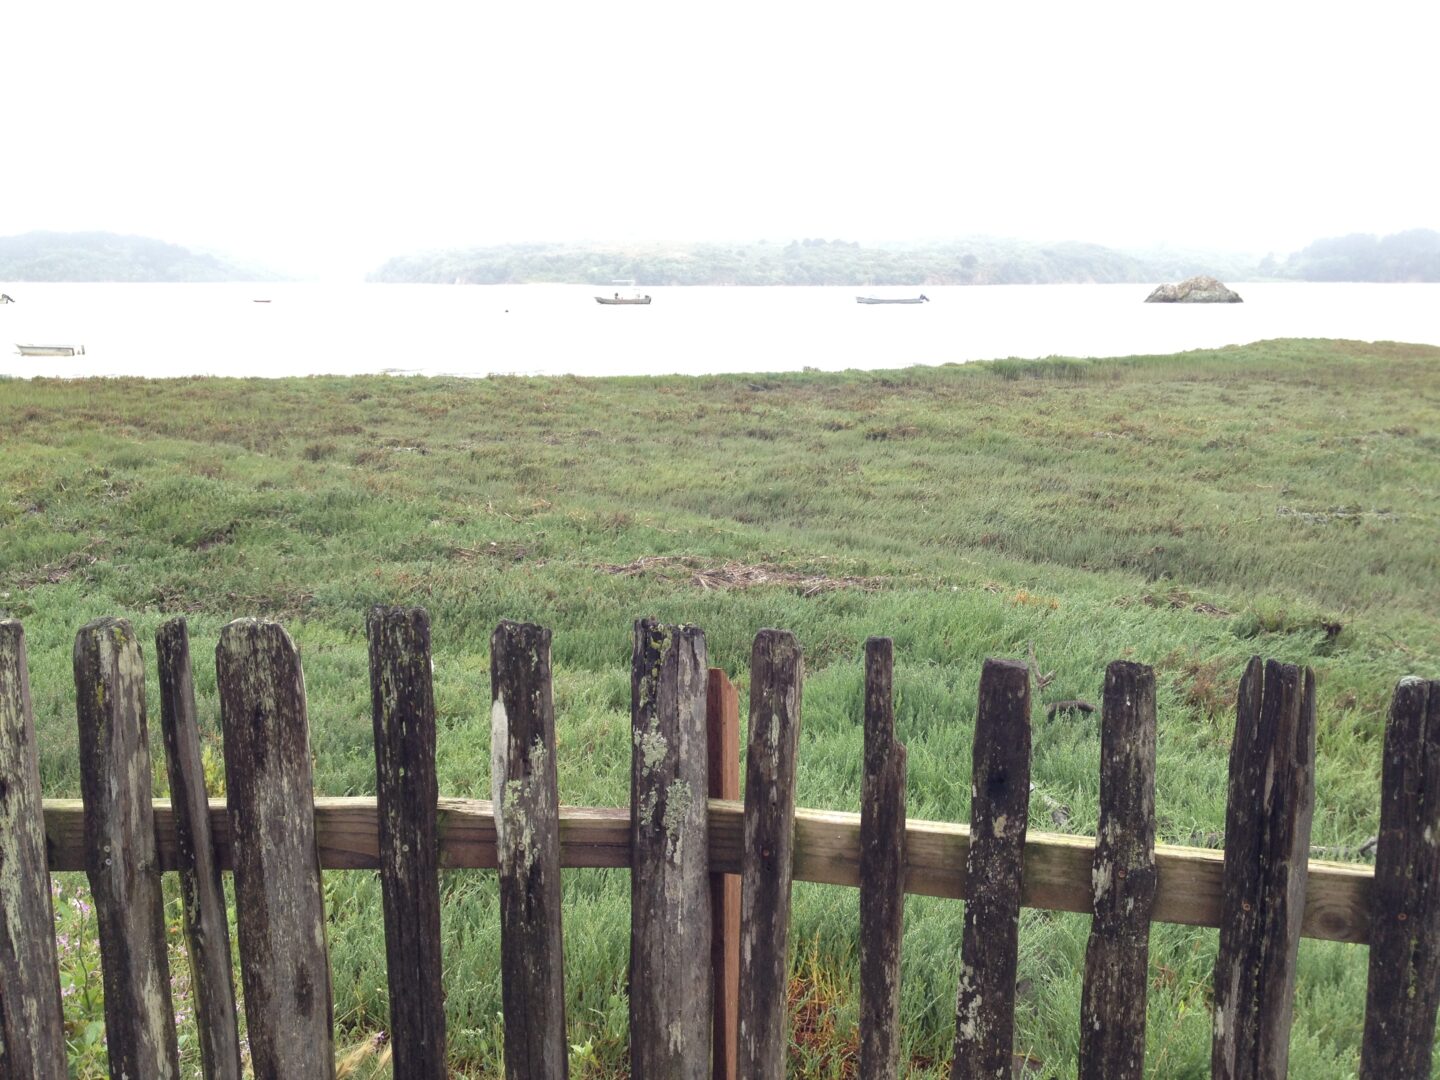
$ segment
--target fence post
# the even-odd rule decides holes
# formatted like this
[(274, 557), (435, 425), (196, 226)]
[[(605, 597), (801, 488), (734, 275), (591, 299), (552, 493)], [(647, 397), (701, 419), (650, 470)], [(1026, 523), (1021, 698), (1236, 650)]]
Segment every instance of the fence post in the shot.
[(1440, 982), (1440, 850), (1435, 839), (1440, 836), (1440, 682), (1406, 678), (1395, 689), (1384, 743), (1380, 827), (1373, 893), (1367, 997), (1360, 1080), (1429, 1080)]
[[(738, 1031), (741, 880), (739, 874), (710, 874), (712, 914), (711, 964), (713, 985), (712, 1080), (737, 1080), (737, 1039)], [(740, 798), (738, 693), (721, 668), (708, 669), (707, 712), (707, 741), (709, 797), (737, 802)]]
[(0, 1045), (0, 1076), (63, 1080), (68, 1075), (51, 895), (42, 814), (41, 792), (23, 627), (19, 621), (4, 619), (0, 621)]
[(325, 917), (313, 804), (314, 795), (303, 675), (295, 643), (278, 623), (242, 618), (223, 627), (216, 652), (243, 992), (252, 1064), (257, 1077), (334, 1077), (333, 1008), (325, 933)]
[(1236, 734), (1232, 744), (1226, 823), (1220, 943), (1216, 962), (1212, 1074), (1218, 1080), (1245, 1080), (1286, 1075), (1298, 942), (1305, 900), (1309, 840), (1314, 801), (1314, 680), (1310, 669), (1254, 658), (1250, 661), (1239, 687)]
[(787, 1025), (788, 954), (787, 937), (790, 919), (794, 828), (796, 754), (801, 717), (802, 657), (798, 642), (788, 631), (762, 629), (754, 640), (750, 673), (750, 720), (745, 785), (739, 1032), (737, 1072), (745, 1080), (779, 1080), (783, 1077), (789, 1033)]
[(79, 729), (81, 788), (85, 811), (85, 864), (96, 912), (102, 959), (107, 1048), (112, 1076), (178, 1077), (178, 1056), (166, 948), (163, 900), (152, 813), (152, 778), (145, 713), (145, 673), (138, 640), (127, 620), (104, 618), (86, 624), (77, 634), (73, 655)]
[(549, 629), (533, 625), (504, 621), (498, 625), (491, 639), (492, 719), (492, 760), (504, 765), (496, 778), (495, 813), (500, 870), (502, 987), (505, 1067), (508, 1080), (553, 1080), (568, 1077), (568, 1048), (565, 1025), (557, 784)]
[(1081, 1011), (1080, 1080), (1139, 1080), (1143, 1077), (1150, 922), (1157, 882), (1154, 852), (1154, 791), (1156, 744), (1155, 679), (1149, 666), (1118, 660), (1107, 667), (1102, 700), (1099, 813), (1092, 877), (1094, 914), (1086, 955)]
[(187, 623), (183, 616), (164, 622), (155, 635), (160, 694), (160, 712), (180, 866), (183, 927), (192, 971), (202, 1070), (207, 1080), (241, 1080), (241, 1061), (226, 903), (212, 843), (211, 826), (197, 724)]
[(709, 955), (711, 943), (708, 874), (706, 720), (706, 647), (703, 632), (692, 626), (662, 626), (649, 618), (635, 622), (632, 663), (631, 875), (631, 921), (629, 999), (631, 1070), (634, 1080), (706, 1080), (710, 1071), (712, 993), (711, 974), (697, 959)]
[(442, 968), (437, 830), (436, 720), (432, 681), (430, 620), (424, 608), (390, 608), (372, 607), (367, 620), (376, 764), (380, 854), (390, 1012), (390, 1040), (395, 1075), (420, 1080), (446, 1077), (446, 1038)]
[(906, 747), (895, 740), (893, 702), (893, 646), (890, 638), (871, 637), (865, 644), (864, 750), (860, 836), (860, 1076), (884, 1080), (897, 1076), (901, 1043), (899, 1022), (901, 933), (903, 924), (906, 808)]
[(1023, 851), (1027, 829), (1031, 746), (1029, 669), (1022, 661), (986, 659), (982, 671), (972, 755), (972, 802), (965, 906), (952, 1080), (978, 1080), (1011, 1075), (1019, 913), (1022, 888)]

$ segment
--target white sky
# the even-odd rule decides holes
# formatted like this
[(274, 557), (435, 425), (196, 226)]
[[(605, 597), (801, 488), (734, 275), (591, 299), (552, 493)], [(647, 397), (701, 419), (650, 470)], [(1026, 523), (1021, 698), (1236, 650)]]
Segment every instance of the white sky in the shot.
[(992, 0), (940, 3), (663, 2), (349, 3), (73, 3), (13, 0), (0, 20), (0, 236), (36, 229), (124, 231), (217, 250), (284, 268), (360, 274), (393, 253), (520, 240), (944, 239), (973, 234), (1289, 252), (1322, 235), (1440, 226), (1440, 85), (1437, 80), (1440, 5), (1434, 1), (1051, 3)]

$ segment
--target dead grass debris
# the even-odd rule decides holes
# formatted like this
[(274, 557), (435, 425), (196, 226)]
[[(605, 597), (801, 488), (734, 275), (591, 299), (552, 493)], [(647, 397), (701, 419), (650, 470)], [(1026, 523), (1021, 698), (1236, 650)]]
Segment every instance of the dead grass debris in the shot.
[(682, 555), (644, 556), (626, 564), (600, 564), (597, 568), (608, 574), (631, 577), (646, 576), (687, 583), (706, 591), (725, 591), (771, 586), (789, 588), (806, 597), (830, 591), (849, 589), (873, 592), (881, 587), (882, 579), (871, 577), (835, 575), (765, 563), (748, 563), (732, 560), (717, 564), (696, 556)]

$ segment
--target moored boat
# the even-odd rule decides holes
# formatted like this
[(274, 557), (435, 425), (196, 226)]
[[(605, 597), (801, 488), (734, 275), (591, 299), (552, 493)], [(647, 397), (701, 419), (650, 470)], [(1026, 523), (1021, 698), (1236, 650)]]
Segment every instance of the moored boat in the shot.
[(17, 344), (18, 353), (23, 356), (51, 356), (56, 357), (84, 355), (85, 351), (83, 346), (43, 345), (31, 345)]
[(918, 304), (930, 301), (927, 296), (921, 294), (915, 298), (881, 298), (856, 296), (857, 303), (868, 305), (889, 304)]

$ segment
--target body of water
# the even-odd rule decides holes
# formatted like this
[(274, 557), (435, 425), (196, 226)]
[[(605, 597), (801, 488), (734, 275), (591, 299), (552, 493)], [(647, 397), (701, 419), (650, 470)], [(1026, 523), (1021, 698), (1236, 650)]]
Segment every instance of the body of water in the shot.
[[(649, 306), (601, 306), (592, 297), (614, 289), (570, 285), (486, 286), (334, 284), (19, 284), (0, 285), (16, 302), (0, 306), (0, 376), (264, 376), (376, 373), (482, 376), (496, 373), (605, 375), (898, 367), (1011, 357), (1163, 354), (1285, 337), (1387, 340), (1440, 345), (1440, 284), (1233, 284), (1246, 300), (1239, 305), (1163, 305), (1142, 303), (1150, 287), (1130, 285), (924, 287), (930, 304), (869, 307), (855, 303), (856, 295), (915, 296), (922, 290), (899, 287), (651, 287)], [(69, 357), (18, 356), (20, 344), (83, 346), (85, 354)]]

